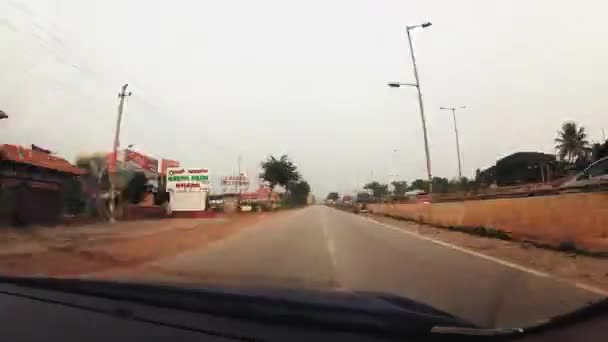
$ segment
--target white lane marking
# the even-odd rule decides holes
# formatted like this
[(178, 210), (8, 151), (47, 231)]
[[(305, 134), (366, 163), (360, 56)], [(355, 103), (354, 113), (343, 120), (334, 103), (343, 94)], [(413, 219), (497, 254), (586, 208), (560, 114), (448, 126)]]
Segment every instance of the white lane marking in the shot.
[(600, 288), (582, 283), (578, 282), (576, 282), (575, 285), (578, 288), (584, 290), (607, 297), (608, 297), (608, 291), (606, 291)]
[(571, 281), (557, 277), (555, 277), (547, 273), (533, 269), (481, 253), (476, 252), (472, 250), (458, 246), (439, 240), (433, 239), (414, 232), (408, 231), (364, 216), (364, 219), (395, 231), (415, 237), (419, 239), (431, 242), (441, 246), (449, 248), (490, 261), (524, 272), (535, 275), (539, 277), (551, 278), (560, 281), (572, 284), (578, 288), (596, 294), (603, 296), (608, 296), (608, 291), (592, 286), (577, 282), (573, 284)]
[(321, 216), (321, 223), (324, 237), (326, 241), (327, 248), (330, 258), (334, 274), (337, 269), (335, 253), (335, 246), (333, 240), (330, 235), (328, 229), (327, 217), (325, 213), (324, 212)]

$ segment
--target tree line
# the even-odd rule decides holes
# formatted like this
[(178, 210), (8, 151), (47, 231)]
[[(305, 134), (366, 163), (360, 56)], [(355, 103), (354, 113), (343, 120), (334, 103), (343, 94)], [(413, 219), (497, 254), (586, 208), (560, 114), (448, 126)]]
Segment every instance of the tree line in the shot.
[[(409, 183), (406, 180), (394, 181), (389, 184), (384, 184), (377, 181), (370, 182), (364, 185), (363, 189), (368, 191), (373, 198), (384, 198), (389, 197), (400, 198), (405, 196), (408, 191), (413, 191), (420, 190), (426, 192), (430, 192), (431, 188), (431, 182), (424, 179), (417, 179)], [(432, 177), (432, 187), (434, 193), (446, 193), (466, 191), (471, 190), (472, 185), (472, 181), (465, 177), (458, 179), (450, 179), (443, 177)]]
[[(570, 170), (580, 171), (595, 161), (608, 156), (608, 140), (598, 143), (589, 143), (586, 128), (572, 121), (568, 121), (563, 123), (554, 140), (556, 153), (558, 160), (557, 167), (563, 169), (561, 174), (566, 174)], [(420, 190), (428, 193), (431, 187), (428, 179), (417, 179), (409, 183), (404, 180), (394, 181), (389, 184), (373, 181), (364, 185), (363, 189), (368, 192), (360, 193), (358, 197), (367, 195), (376, 199), (392, 198), (403, 198), (408, 191)], [(475, 191), (483, 185), (479, 178), (480, 170), (478, 169), (474, 178), (463, 177), (459, 179), (448, 179), (444, 177), (433, 177), (432, 182), (433, 193), (447, 193)], [(327, 197), (328, 200), (336, 200), (340, 198), (338, 192), (330, 192)]]
[(563, 161), (581, 167), (583, 167), (604, 157), (608, 156), (608, 140), (598, 143), (589, 144), (588, 137), (585, 127), (578, 124), (572, 121), (563, 122), (561, 129), (557, 132), (557, 136), (554, 140), (558, 158)]

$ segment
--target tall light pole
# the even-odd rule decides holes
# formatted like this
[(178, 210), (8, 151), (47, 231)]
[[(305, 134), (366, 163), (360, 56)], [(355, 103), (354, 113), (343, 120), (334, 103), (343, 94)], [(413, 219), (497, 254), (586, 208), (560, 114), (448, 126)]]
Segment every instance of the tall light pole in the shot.
[(459, 181), (462, 179), (462, 170), (461, 157), (459, 145), (459, 138), (457, 126), (456, 115), (456, 109), (462, 109), (466, 108), (466, 106), (463, 106), (459, 107), (440, 107), (441, 110), (448, 110), (452, 111), (453, 117), (454, 128), (456, 141), (456, 145), (458, 161)]
[(110, 198), (109, 206), (110, 216), (110, 222), (114, 224), (115, 200), (115, 190), (117, 159), (118, 150), (119, 146), (120, 130), (125, 98), (132, 95), (132, 92), (125, 92), (129, 84), (124, 84), (121, 89), (121, 92), (118, 94), (119, 98), (118, 112), (116, 125), (113, 146), (112, 156), (109, 170), (110, 190), (109, 198)]
[(429, 181), (429, 189), (432, 194), (432, 176), (430, 155), (428, 143), (428, 138), (425, 119), (423, 102), (416, 61), (411, 38), (411, 30), (418, 28), (426, 28), (432, 25), (429, 21), (422, 24), (406, 27), (410, 53), (414, 71), (415, 83), (406, 83), (392, 82), (387, 84), (391, 87), (411, 86), (416, 88), (418, 92), (418, 97), (421, 119), (423, 132), (426, 161), (427, 176)]

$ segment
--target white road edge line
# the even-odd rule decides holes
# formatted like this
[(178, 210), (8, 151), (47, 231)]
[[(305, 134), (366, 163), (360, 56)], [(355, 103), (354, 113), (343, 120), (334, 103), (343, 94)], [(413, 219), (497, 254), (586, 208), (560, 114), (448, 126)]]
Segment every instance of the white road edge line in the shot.
[(608, 291), (589, 285), (583, 283), (568, 281), (568, 280), (553, 276), (548, 273), (536, 270), (520, 265), (494, 257), (485, 254), (479, 253), (469, 249), (451, 244), (443, 241), (427, 237), (420, 234), (403, 229), (381, 222), (380, 222), (368, 217), (361, 217), (369, 221), (390, 229), (396, 231), (415, 237), (419, 239), (431, 242), (441, 246), (449, 248), (487, 260), (495, 262), (504, 266), (541, 277), (550, 278), (560, 281), (572, 284), (578, 288), (599, 295), (608, 297)]

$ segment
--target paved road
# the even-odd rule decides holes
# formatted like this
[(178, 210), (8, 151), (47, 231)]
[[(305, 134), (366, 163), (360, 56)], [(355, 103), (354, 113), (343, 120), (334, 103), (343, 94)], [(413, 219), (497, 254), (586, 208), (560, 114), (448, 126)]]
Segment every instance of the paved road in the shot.
[(200, 250), (190, 251), (173, 258), (157, 262), (153, 267), (194, 280), (213, 280), (260, 285), (277, 284), (295, 287), (318, 288), (336, 287), (350, 289), (389, 292), (421, 301), (476, 323), (488, 326), (514, 326), (531, 323), (575, 308), (599, 297), (564, 282), (526, 272), (450, 248), (438, 245), (370, 221), (358, 216), (322, 206), (313, 206), (270, 219), (237, 235)]

